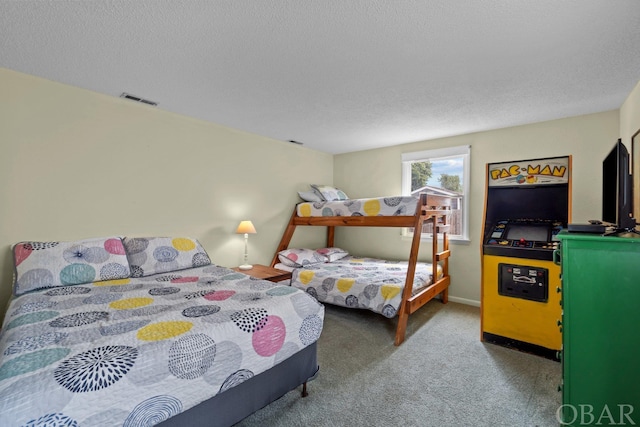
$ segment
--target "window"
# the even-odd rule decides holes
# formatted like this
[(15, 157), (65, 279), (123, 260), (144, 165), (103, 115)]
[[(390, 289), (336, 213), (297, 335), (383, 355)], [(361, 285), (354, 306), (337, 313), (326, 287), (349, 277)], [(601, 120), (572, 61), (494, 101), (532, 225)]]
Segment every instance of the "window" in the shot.
[[(450, 220), (451, 227), (449, 236), (453, 240), (461, 240), (468, 241), (468, 205), (470, 150), (470, 146), (457, 146), (402, 154), (402, 189), (403, 195), (417, 195), (422, 192), (444, 195), (453, 197), (452, 206), (452, 214)], [(431, 223), (423, 228), (424, 238), (428, 238), (431, 228)], [(405, 235), (412, 235), (412, 229), (405, 229)]]

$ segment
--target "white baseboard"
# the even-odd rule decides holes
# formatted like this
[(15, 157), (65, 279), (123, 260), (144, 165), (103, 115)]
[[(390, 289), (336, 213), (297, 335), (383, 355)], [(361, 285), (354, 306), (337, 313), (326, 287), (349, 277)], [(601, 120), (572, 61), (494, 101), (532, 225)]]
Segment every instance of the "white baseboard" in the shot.
[(463, 298), (456, 297), (452, 296), (449, 296), (448, 299), (449, 301), (463, 304), (478, 307), (480, 307), (480, 303), (479, 301)]

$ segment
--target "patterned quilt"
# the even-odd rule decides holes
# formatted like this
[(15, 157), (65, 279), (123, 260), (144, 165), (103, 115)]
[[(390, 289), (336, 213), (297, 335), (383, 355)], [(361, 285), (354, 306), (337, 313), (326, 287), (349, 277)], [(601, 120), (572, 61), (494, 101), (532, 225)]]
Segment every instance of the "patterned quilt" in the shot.
[(415, 215), (418, 198), (411, 196), (400, 196), (398, 197), (388, 197), (340, 200), (316, 202), (305, 202), (297, 204), (297, 215), (303, 217), (330, 216), (394, 216)]
[[(305, 291), (315, 297), (318, 301), (353, 308), (367, 309), (389, 318), (395, 317), (400, 307), (408, 266), (408, 261), (389, 261), (377, 259), (348, 256), (337, 261), (326, 263), (319, 263), (295, 269), (292, 274), (291, 285)], [(432, 283), (432, 265), (427, 263), (418, 263), (413, 285), (413, 294)], [(438, 264), (438, 277), (442, 277), (442, 269)]]
[(324, 308), (312, 298), (295, 288), (252, 278), (223, 267), (210, 265), (143, 277), (110, 280), (31, 291), (13, 299), (6, 315), (0, 339), (0, 426), (132, 426), (153, 425), (267, 370), (317, 340), (323, 328)]

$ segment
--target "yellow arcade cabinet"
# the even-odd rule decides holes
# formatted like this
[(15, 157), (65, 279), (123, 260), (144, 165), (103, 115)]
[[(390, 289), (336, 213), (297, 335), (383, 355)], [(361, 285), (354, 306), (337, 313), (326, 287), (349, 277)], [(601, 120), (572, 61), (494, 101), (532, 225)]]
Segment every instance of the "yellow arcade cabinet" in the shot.
[(482, 244), (481, 323), (481, 340), (555, 359), (562, 342), (560, 322), (562, 310), (560, 299), (560, 267), (553, 262), (553, 252), (558, 246), (557, 235), (571, 219), (571, 156), (566, 156), (487, 164), (485, 206)]

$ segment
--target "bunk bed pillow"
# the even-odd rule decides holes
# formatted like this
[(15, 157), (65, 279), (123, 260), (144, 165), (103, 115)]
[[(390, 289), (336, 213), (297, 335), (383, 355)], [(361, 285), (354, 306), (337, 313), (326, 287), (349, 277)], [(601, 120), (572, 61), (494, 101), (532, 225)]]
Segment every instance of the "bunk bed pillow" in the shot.
[(12, 249), (14, 260), (14, 293), (17, 297), (33, 290), (91, 283), (99, 281), (123, 279), (130, 277), (131, 273), (121, 238), (117, 237), (111, 237), (87, 239), (76, 241), (44, 242), (21, 242), (14, 245)]
[(324, 185), (319, 185), (311, 184), (311, 186), (316, 193), (322, 196), (323, 200), (328, 201), (343, 200), (347, 200), (348, 196), (341, 190), (332, 186)]
[(304, 266), (326, 262), (326, 257), (314, 250), (302, 248), (293, 248), (291, 249), (286, 249), (278, 253), (278, 259), (288, 267), (299, 268)]
[(196, 239), (185, 237), (143, 237), (131, 238), (126, 237), (123, 242), (131, 270), (131, 277), (143, 277), (165, 272), (183, 270), (189, 268), (204, 266), (211, 264), (210, 258), (204, 249)]
[(317, 193), (313, 191), (299, 191), (298, 194), (300, 198), (307, 202), (320, 202), (325, 200)]
[(340, 248), (334, 247), (327, 248), (320, 248), (315, 251), (325, 257), (326, 262), (332, 262), (337, 261), (347, 256), (348, 252)]

